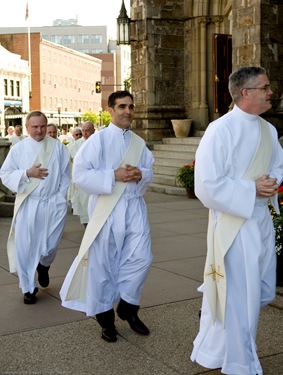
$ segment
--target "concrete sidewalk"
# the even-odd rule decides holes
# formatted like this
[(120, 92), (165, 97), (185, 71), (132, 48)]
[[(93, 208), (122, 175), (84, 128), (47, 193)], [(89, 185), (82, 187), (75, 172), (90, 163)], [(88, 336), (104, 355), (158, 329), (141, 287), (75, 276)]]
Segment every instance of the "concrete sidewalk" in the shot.
[[(118, 342), (109, 344), (100, 339), (101, 330), (95, 319), (87, 317), (81, 313), (62, 308), (59, 297), (59, 291), (65, 276), (74, 258), (77, 254), (84, 230), (78, 219), (69, 213), (67, 223), (56, 259), (50, 270), (51, 281), (49, 288), (39, 291), (36, 305), (24, 305), (17, 276), (8, 272), (8, 264), (6, 252), (6, 242), (11, 222), (10, 218), (0, 218), (0, 306), (0, 374), (35, 375), (139, 375), (143, 374), (174, 375), (220, 374), (220, 370), (207, 370), (193, 363), (189, 359), (192, 348), (192, 343), (198, 331), (198, 313), (201, 303), (201, 296), (196, 289), (201, 284), (206, 248), (207, 211), (198, 200), (163, 195), (155, 193), (146, 193), (152, 236), (152, 247), (154, 259), (144, 290), (139, 314), (142, 320), (149, 326), (151, 333), (148, 337), (139, 336), (130, 329), (127, 323), (117, 318), (116, 323), (119, 334)], [(278, 287), (276, 302), (262, 310), (257, 343), (259, 355), (265, 375), (283, 375), (283, 289)]]

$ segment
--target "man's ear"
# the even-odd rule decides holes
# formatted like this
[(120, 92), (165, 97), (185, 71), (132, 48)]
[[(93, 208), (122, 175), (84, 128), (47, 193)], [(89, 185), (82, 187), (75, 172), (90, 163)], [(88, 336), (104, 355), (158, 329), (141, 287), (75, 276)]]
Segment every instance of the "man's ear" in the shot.
[(107, 109), (110, 115), (112, 116), (113, 114), (113, 108), (112, 107), (108, 107)]

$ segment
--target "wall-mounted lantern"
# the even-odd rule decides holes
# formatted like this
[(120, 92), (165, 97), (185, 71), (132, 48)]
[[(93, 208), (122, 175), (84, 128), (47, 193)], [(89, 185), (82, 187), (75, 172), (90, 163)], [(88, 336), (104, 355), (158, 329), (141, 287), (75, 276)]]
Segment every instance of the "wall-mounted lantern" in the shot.
[(117, 19), (117, 45), (129, 45), (131, 44), (130, 37), (130, 25), (131, 19), (128, 17), (126, 8), (125, 7), (124, 0), (122, 0), (122, 4), (121, 6), (120, 13)]

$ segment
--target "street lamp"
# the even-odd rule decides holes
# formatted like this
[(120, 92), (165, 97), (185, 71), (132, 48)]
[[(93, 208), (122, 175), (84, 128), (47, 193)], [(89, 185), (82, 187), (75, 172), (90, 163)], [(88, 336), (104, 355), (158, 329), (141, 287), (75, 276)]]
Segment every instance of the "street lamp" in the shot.
[(119, 16), (117, 19), (117, 45), (123, 44), (124, 45), (129, 45), (131, 44), (130, 39), (130, 25), (131, 19), (128, 17), (126, 8), (125, 7), (124, 0), (122, 0), (122, 3)]
[(59, 129), (61, 129), (61, 118), (60, 113), (61, 115), (61, 110), (62, 106), (60, 102), (57, 106), (58, 115)]

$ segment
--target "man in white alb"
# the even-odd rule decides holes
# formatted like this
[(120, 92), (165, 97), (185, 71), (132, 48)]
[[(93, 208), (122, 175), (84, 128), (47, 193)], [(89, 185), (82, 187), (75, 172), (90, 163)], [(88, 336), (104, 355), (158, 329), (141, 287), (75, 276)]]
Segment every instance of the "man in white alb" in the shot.
[(66, 196), (69, 183), (69, 158), (64, 145), (53, 138), (46, 135), (47, 125), (47, 118), (41, 111), (31, 111), (26, 118), (26, 126), (29, 136), (12, 147), (7, 156), (0, 171), (0, 177), (4, 185), (12, 191), (17, 192), (13, 220), (8, 241), (8, 253), (10, 272), (17, 272), (21, 289), (24, 295), (24, 304), (36, 304), (36, 296), (38, 289), (35, 279), (35, 271), (38, 271), (38, 283), (43, 287), (47, 287), (49, 283), (49, 269), (56, 256), (57, 248), (62, 235), (66, 220), (67, 210)]
[(22, 134), (22, 126), (20, 125), (16, 125), (14, 129), (14, 133), (9, 139), (12, 144), (11, 147), (15, 145), (17, 143), (21, 141), (26, 138), (26, 136)]
[(263, 375), (262, 369), (256, 351), (256, 335), (260, 309), (271, 302), (275, 296), (275, 272), (276, 266), (274, 228), (267, 202), (271, 202), (278, 211), (277, 189), (283, 178), (283, 152), (279, 143), (276, 128), (259, 116), (271, 108), (270, 100), (272, 93), (265, 69), (260, 67), (243, 67), (233, 72), (229, 79), (229, 90), (235, 104), (232, 110), (209, 125), (202, 139), (196, 154), (195, 175), (195, 194), (209, 210), (208, 247), (204, 275), (204, 282), (200, 289), (203, 293), (203, 301), (201, 313), (200, 330), (195, 340), (191, 359), (208, 368), (221, 368), (222, 373), (232, 375)]
[[(88, 194), (83, 191), (76, 186), (72, 180), (70, 190), (70, 198), (74, 215), (78, 216), (80, 220), (80, 223), (86, 227), (89, 220), (87, 206), (88, 208)], [(67, 150), (70, 156), (71, 168), (72, 169), (73, 160), (76, 154), (80, 148), (84, 143), (95, 131), (94, 125), (91, 121), (87, 121), (83, 123), (82, 128), (75, 128), (74, 137), (75, 141), (67, 145)], [(78, 136), (75, 134), (82, 134), (82, 136)]]
[(149, 330), (137, 315), (142, 291), (152, 260), (150, 230), (147, 215), (147, 209), (143, 196), (147, 187), (153, 179), (153, 155), (146, 146), (144, 140), (130, 130), (134, 112), (133, 96), (127, 91), (118, 91), (111, 94), (108, 99), (108, 105), (112, 120), (108, 127), (94, 134), (82, 146), (75, 157), (73, 171), (74, 182), (89, 195), (89, 203), (88, 207), (90, 220), (86, 229), (79, 253), (69, 271), (60, 292), (63, 306), (84, 312), (89, 316), (96, 316), (98, 322), (102, 329), (102, 338), (109, 342), (116, 342), (117, 336), (113, 304), (118, 301), (117, 314), (122, 320), (126, 320), (134, 331), (142, 335), (149, 335)]

